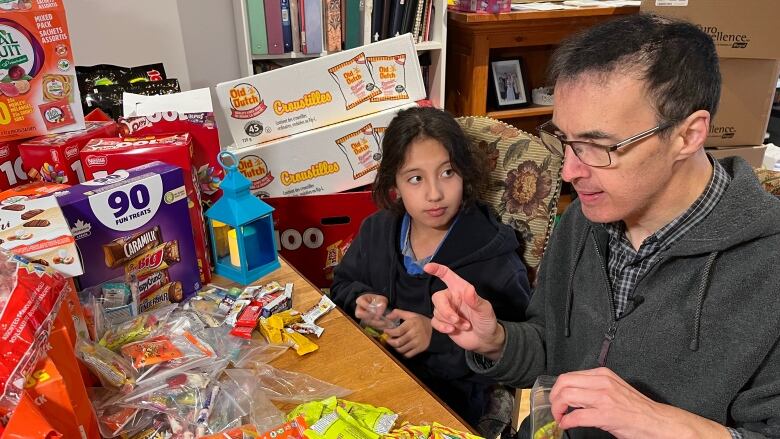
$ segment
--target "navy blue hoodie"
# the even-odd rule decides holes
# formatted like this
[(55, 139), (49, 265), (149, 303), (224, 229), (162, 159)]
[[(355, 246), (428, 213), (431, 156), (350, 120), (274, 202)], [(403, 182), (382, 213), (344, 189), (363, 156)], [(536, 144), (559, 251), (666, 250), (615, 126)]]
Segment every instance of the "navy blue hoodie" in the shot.
[[(491, 302), (499, 319), (510, 321), (523, 321), (530, 296), (526, 270), (517, 252), (519, 245), (513, 229), (497, 221), (484, 205), (478, 205), (463, 210), (432, 261), (447, 266), (473, 285), (481, 297)], [(433, 311), (431, 296), (446, 286), (437, 278), (426, 274), (410, 276), (405, 270), (399, 245), (402, 216), (388, 211), (380, 211), (365, 220), (358, 235), (334, 273), (334, 281), (331, 291), (333, 301), (354, 318), (355, 302), (360, 295), (367, 293), (381, 294), (389, 298), (389, 308), (396, 308), (432, 317)], [(446, 395), (465, 381), (475, 384), (458, 390), (469, 394), (476, 388), (486, 388), (492, 381), (476, 375), (466, 366), (464, 351), (446, 335), (434, 330), (429, 349), (409, 360), (398, 355), (399, 359), (427, 385), (468, 421), (473, 423), (477, 420), (457, 408), (457, 398), (470, 401), (471, 405), (480, 404), (480, 398), (466, 395)], [(445, 385), (449, 390), (440, 390)]]

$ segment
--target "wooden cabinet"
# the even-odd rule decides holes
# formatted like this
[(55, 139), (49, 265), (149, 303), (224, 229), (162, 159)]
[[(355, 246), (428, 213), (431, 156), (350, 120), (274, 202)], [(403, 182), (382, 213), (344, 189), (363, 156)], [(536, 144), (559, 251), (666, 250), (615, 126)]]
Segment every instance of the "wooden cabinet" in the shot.
[(529, 100), (532, 89), (546, 85), (546, 70), (550, 57), (558, 44), (565, 38), (575, 32), (621, 15), (638, 13), (639, 7), (611, 7), (539, 12), (534, 11), (514, 12), (503, 14), (478, 14), (449, 11), (447, 49), (446, 108), (455, 115), (485, 115), (502, 120), (529, 132), (535, 132), (535, 127), (549, 119), (552, 113), (552, 107), (531, 105), (523, 108), (509, 109), (498, 109), (490, 107), (489, 72), (489, 59), (521, 58)]

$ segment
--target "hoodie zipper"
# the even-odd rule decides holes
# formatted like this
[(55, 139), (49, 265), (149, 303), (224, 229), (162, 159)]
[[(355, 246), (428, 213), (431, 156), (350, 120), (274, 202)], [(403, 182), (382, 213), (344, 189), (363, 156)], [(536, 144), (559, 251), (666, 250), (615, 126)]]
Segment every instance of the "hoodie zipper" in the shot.
[(615, 312), (614, 297), (609, 279), (608, 272), (605, 264), (603, 255), (600, 250), (593, 231), (591, 233), (593, 240), (606, 281), (608, 294), (611, 307), (611, 311), (610, 316), (612, 321), (604, 336), (598, 358), (598, 363), (599, 367), (605, 367), (608, 354), (613, 340), (614, 340), (617, 328), (617, 320), (615, 317)]

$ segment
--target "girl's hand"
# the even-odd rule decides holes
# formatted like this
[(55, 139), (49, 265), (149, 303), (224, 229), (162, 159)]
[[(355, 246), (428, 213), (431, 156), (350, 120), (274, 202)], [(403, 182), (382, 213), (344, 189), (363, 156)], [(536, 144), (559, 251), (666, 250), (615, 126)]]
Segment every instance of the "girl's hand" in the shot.
[(384, 333), (389, 336), (387, 343), (406, 358), (411, 358), (427, 350), (431, 342), (432, 332), (431, 319), (419, 314), (398, 309), (395, 309), (386, 316), (388, 320), (393, 321), (399, 319), (403, 320), (400, 326), (390, 329), (385, 329)]
[(355, 317), (360, 320), (362, 325), (366, 325), (379, 330), (384, 330), (387, 325), (387, 320), (383, 318), (384, 313), (387, 308), (388, 302), (388, 298), (379, 294), (371, 293), (367, 293), (360, 296), (356, 300), (356, 304)]

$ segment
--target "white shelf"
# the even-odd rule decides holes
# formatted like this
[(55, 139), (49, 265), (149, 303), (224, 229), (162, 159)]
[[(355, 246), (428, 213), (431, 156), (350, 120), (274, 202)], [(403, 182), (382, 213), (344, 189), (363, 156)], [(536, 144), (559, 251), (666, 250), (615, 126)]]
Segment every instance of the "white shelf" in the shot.
[[(431, 18), (430, 41), (423, 42), (416, 45), (417, 52), (429, 51), (431, 55), (431, 63), (429, 73), (429, 99), (435, 107), (444, 108), (444, 103), (447, 27), (447, 0), (434, 0), (434, 10)], [(294, 59), (303, 60), (315, 58), (327, 55), (326, 52), (315, 54), (305, 54), (298, 52), (294, 52), (275, 55), (252, 55), (250, 48), (250, 40), (245, 0), (233, 0), (234, 15), (236, 26), (236, 39), (238, 47), (238, 56), (242, 74), (246, 76), (254, 75), (253, 61), (264, 60)]]

